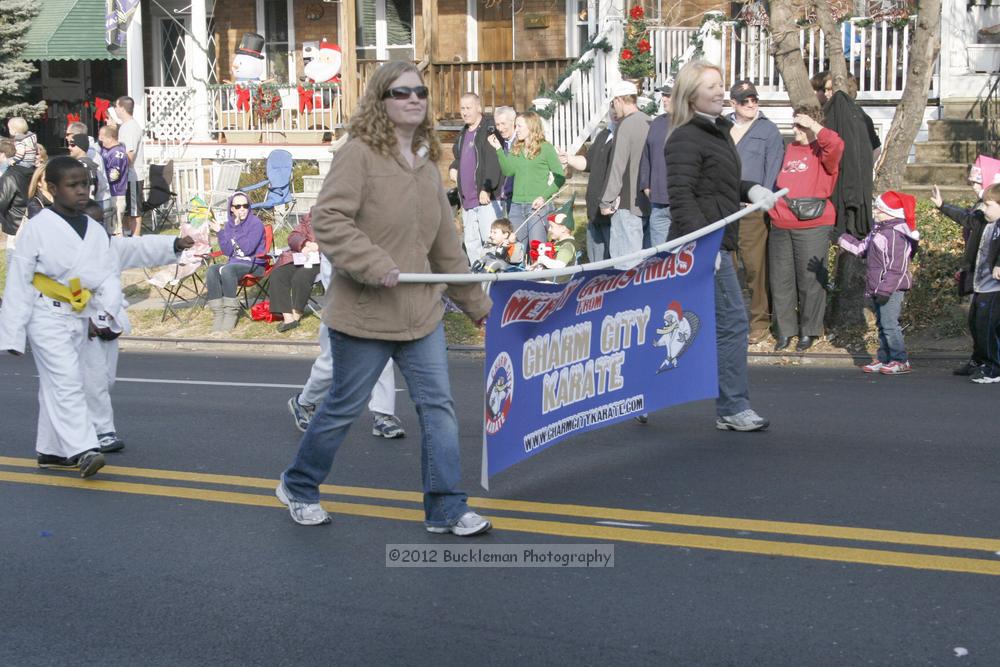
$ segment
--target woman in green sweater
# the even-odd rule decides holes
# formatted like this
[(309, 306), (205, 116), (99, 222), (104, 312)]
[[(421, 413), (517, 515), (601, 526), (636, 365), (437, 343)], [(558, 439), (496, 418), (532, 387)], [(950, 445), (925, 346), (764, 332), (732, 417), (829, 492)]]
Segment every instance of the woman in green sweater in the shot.
[(565, 184), (565, 174), (554, 147), (545, 140), (544, 130), (540, 117), (531, 111), (519, 114), (515, 122), (515, 143), (507, 155), (495, 135), (490, 135), (489, 142), (496, 149), (501, 169), (505, 175), (514, 177), (514, 185), (508, 217), (516, 231), (517, 241), (528, 247), (530, 240), (544, 241), (546, 237), (546, 216), (553, 208), (551, 203), (545, 203)]

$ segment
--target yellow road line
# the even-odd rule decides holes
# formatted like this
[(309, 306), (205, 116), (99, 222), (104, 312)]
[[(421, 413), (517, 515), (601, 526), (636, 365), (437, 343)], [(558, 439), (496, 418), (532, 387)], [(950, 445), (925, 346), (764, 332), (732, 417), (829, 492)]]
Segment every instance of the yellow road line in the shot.
[[(913, 569), (1000, 576), (1000, 562), (980, 559), (919, 554), (846, 547), (838, 547), (764, 540), (699, 535), (640, 529), (629, 529), (541, 520), (501, 517), (494, 520), (495, 526), (501, 530), (547, 535), (673, 547), (682, 547), (738, 553), (908, 568)], [(283, 506), (272, 496), (195, 488), (97, 480), (83, 480), (66, 476), (46, 475), (0, 471), (0, 480), (16, 483), (187, 499), (212, 502), (277, 508)], [(323, 502), (324, 507), (336, 514), (381, 518), (422, 523), (423, 511), (385, 506), (335, 502)]]
[[(670, 513), (632, 509), (485, 498), (470, 498), (470, 504), (478, 509), (553, 515), (591, 519), (660, 524), (695, 528), (743, 531), (784, 535), (930, 547), (995, 552), (1000, 551), (1000, 539), (971, 537), (830, 525)], [(154, 469), (106, 466), (103, 473), (131, 477), (273, 489), (277, 479)], [(405, 502), (422, 503), (422, 494), (418, 492), (352, 486), (322, 485), (319, 490), (325, 494)], [(36, 462), (32, 459), (0, 456), (0, 465), (36, 469)]]

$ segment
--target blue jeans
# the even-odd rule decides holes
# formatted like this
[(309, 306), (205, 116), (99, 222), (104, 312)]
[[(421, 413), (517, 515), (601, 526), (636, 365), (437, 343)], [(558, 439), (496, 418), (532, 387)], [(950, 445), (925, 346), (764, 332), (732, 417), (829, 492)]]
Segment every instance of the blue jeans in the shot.
[(500, 202), (492, 201), (488, 204), (479, 206), (474, 209), (462, 209), (463, 227), (464, 231), (463, 235), (466, 252), (470, 265), (482, 258), (484, 245), (489, 241), (491, 224), (501, 215)]
[[(531, 203), (525, 203), (511, 202), (508, 218), (516, 232), (516, 240), (523, 244), (527, 254), (531, 240), (545, 241), (547, 237), (547, 215), (553, 211), (552, 204), (546, 204), (534, 215)], [(526, 224), (521, 224), (531, 215), (531, 220)]]
[(748, 320), (740, 286), (730, 252), (723, 250), (719, 252), (721, 263), (715, 274), (715, 300), (719, 395), (716, 401), (717, 416), (731, 416), (750, 408), (749, 396), (747, 352), (748, 338)]
[(672, 221), (669, 205), (653, 204), (649, 220), (650, 246), (651, 247), (664, 243), (667, 239)]
[(413, 341), (393, 341), (358, 338), (331, 330), (330, 335), (333, 359), (333, 377), (329, 393), (315, 414), (300, 442), (296, 458), (282, 476), (289, 495), (295, 500), (311, 503), (319, 502), (319, 488), (331, 471), (335, 455), (352, 424), (363, 410), (383, 368), (390, 357), (395, 360), (407, 382), (411, 398), (416, 406), (421, 429), (421, 458), (425, 521), (428, 526), (445, 527), (453, 525), (468, 510), (466, 494), (458, 489), (460, 477), (458, 427), (450, 386), (443, 325), (439, 325), (431, 334)]
[(897, 291), (890, 296), (887, 304), (879, 305), (876, 301), (874, 305), (880, 345), (877, 354), (878, 361), (885, 363), (895, 361), (904, 362), (908, 360), (902, 330), (899, 323), (905, 292)]
[(256, 266), (251, 269), (249, 264), (238, 262), (231, 262), (223, 264), (210, 264), (207, 270), (205, 279), (208, 301), (224, 297), (235, 298), (237, 294), (239, 280), (244, 276), (251, 273), (256, 276), (263, 276), (265, 270), (263, 266)]
[(627, 209), (618, 209), (612, 214), (609, 247), (611, 257), (615, 258), (637, 252), (643, 248), (644, 234), (644, 226), (642, 217), (635, 215)]

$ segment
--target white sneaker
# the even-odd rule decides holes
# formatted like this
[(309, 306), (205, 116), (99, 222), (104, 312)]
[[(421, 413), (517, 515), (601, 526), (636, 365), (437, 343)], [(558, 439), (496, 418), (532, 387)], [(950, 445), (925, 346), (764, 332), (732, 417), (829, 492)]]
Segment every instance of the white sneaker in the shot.
[(327, 524), (331, 522), (331, 518), (319, 503), (307, 503), (294, 500), (289, 497), (282, 479), (276, 489), (276, 496), (280, 502), (286, 505), (289, 509), (291, 516), (297, 524), (310, 526)]
[(732, 430), (746, 432), (766, 429), (769, 425), (769, 421), (763, 418), (752, 409), (748, 409), (734, 415), (718, 417), (716, 425), (719, 430)]
[(438, 534), (442, 534), (451, 533), (457, 536), (472, 536), (488, 532), (492, 527), (491, 522), (472, 511), (468, 511), (452, 526), (446, 527), (426, 526), (426, 530), (431, 533)]

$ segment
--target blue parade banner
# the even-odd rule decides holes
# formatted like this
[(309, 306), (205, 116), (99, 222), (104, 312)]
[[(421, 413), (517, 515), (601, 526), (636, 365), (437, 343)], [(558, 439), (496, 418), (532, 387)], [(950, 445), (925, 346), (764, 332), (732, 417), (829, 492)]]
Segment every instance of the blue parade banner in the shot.
[(715, 330), (714, 266), (723, 233), (721, 229), (686, 244), (675, 252), (651, 256), (631, 269), (577, 273), (565, 284), (514, 281), (494, 283), (489, 292), (494, 304), (486, 326), (483, 486), (488, 488), (489, 477), (573, 435), (600, 428), (673, 405), (718, 396)]

